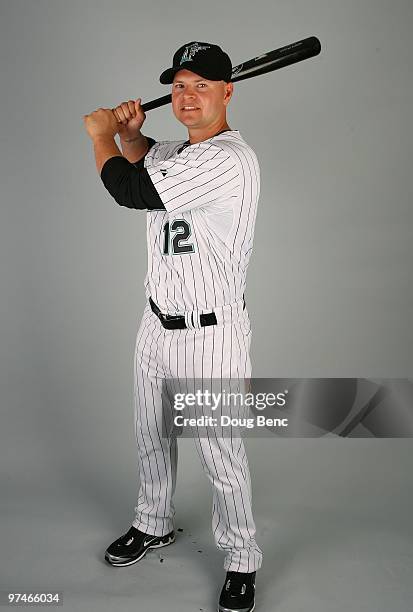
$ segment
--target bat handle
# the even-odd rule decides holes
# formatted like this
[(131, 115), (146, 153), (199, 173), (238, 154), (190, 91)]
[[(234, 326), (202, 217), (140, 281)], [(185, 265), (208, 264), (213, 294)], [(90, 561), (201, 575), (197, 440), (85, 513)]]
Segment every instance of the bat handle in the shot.
[(170, 93), (166, 95), (158, 98), (143, 104), (141, 106), (144, 112), (154, 109), (167, 104), (171, 103), (172, 97)]
[[(158, 98), (140, 105), (142, 106), (141, 107), (144, 112), (160, 107), (167, 104), (171, 103), (172, 97), (170, 93), (166, 95)], [(114, 109), (112, 108), (112, 112), (114, 113)], [(120, 122), (118, 121), (118, 123), (122, 123)]]

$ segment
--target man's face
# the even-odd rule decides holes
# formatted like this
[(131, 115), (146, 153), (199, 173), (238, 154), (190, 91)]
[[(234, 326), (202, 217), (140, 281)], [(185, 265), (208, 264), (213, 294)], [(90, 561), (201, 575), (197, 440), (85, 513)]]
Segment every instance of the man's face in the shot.
[[(187, 127), (207, 127), (225, 116), (226, 107), (231, 97), (233, 90), (233, 84), (222, 81), (214, 81), (206, 79), (195, 73), (185, 69), (181, 69), (176, 73), (172, 85), (172, 105), (173, 111), (177, 119)], [(193, 107), (187, 109), (184, 107)]]

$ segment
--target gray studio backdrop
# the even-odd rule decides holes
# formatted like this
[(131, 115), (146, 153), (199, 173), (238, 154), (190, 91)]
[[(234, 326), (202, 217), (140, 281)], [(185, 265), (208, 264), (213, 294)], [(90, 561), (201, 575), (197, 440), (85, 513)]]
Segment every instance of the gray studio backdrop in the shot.
[[(236, 63), (311, 35), (319, 36), (323, 47), (321, 56), (236, 85), (229, 109), (229, 122), (255, 150), (261, 166), (261, 194), (246, 297), (253, 328), (252, 360), (255, 377), (412, 377), (412, 343), (412, 121), (411, 0), (339, 0), (163, 2), (75, 0), (0, 0), (1, 142), (1, 303), (0, 381), (1, 385), (1, 530), (6, 559), (2, 554), (0, 588), (63, 587), (75, 610), (102, 591), (108, 601), (117, 595), (121, 578), (101, 563), (101, 551), (130, 524), (138, 482), (133, 430), (133, 347), (144, 304), (143, 282), (146, 270), (146, 213), (119, 207), (106, 191), (96, 171), (91, 141), (84, 130), (82, 116), (99, 107), (112, 107), (129, 98), (151, 99), (169, 92), (158, 80), (179, 45), (195, 39), (220, 43)], [(317, 610), (338, 610), (336, 571), (349, 578), (363, 567), (359, 536), (343, 558), (333, 546), (335, 525), (347, 525), (346, 543), (356, 524), (367, 528), (369, 515), (380, 533), (387, 532), (388, 556), (393, 560), (390, 592), (378, 568), (366, 562), (375, 587), (359, 593), (363, 610), (402, 609), (411, 574), (411, 498), (410, 441), (376, 440), (249, 440), (258, 540), (265, 552), (262, 574), (269, 577), (274, 563), (281, 580), (289, 578), (291, 566), (279, 567), (280, 555), (291, 560), (304, 543), (314, 563), (320, 541), (309, 536), (307, 520), (313, 510), (319, 518), (328, 507), (333, 562), (330, 604), (310, 599)], [(223, 570), (210, 533), (210, 490), (190, 440), (182, 440), (177, 501), (180, 524), (202, 532), (213, 562), (209, 573), (219, 581)], [(142, 132), (156, 139), (180, 139), (188, 137), (168, 106), (148, 112)], [(204, 569), (194, 549), (184, 563), (197, 559), (195, 586), (214, 600), (201, 576)], [(138, 571), (128, 574), (132, 609)], [(325, 582), (326, 563), (312, 579)], [(285, 583), (278, 602), (280, 611), (289, 588)], [(351, 557), (361, 563), (350, 571), (345, 560)], [(345, 519), (342, 502), (353, 508)], [(388, 533), (397, 523), (395, 540)]]

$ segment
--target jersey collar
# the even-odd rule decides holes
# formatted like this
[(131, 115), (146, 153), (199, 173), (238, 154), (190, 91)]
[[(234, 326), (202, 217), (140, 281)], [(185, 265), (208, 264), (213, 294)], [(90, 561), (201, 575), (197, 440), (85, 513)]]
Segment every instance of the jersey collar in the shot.
[[(212, 138), (224, 132), (229, 131), (236, 131), (234, 130), (228, 129), (224, 129), (210, 137), (211, 138)], [(191, 144), (189, 139), (185, 141), (182, 146), (189, 146)], [(208, 137), (207, 141), (209, 139)], [(196, 144), (198, 144), (197, 142)]]

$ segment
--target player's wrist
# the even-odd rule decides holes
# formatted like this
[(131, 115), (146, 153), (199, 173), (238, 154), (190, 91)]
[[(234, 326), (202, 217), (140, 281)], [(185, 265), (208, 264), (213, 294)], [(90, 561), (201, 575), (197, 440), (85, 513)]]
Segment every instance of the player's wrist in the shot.
[(120, 136), (121, 141), (126, 143), (135, 142), (140, 140), (144, 138), (144, 137), (140, 132), (134, 137), (130, 138), (126, 138), (122, 136)]

